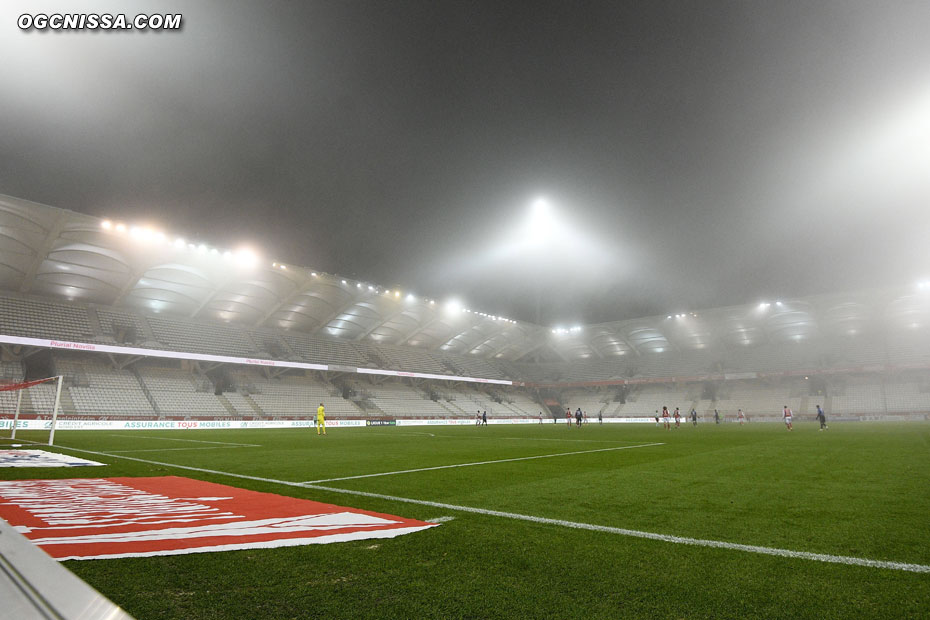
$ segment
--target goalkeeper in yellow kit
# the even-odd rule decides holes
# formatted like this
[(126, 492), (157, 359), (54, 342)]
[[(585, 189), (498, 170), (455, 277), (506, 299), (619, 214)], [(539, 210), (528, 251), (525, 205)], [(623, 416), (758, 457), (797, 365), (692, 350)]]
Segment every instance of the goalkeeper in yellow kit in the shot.
[(324, 436), (326, 433), (324, 411), (324, 406), (322, 402), (321, 402), (317, 410), (317, 419), (316, 423), (317, 431), (318, 435), (321, 434), (321, 429)]

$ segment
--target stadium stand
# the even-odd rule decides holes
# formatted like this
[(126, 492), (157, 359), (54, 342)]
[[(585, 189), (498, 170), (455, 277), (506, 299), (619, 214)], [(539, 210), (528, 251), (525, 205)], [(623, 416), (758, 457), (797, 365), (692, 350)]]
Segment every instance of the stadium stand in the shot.
[(420, 417), (424, 418), (437, 417), (452, 417), (452, 412), (439, 403), (430, 399), (428, 395), (412, 387), (399, 382), (386, 382), (371, 388), (371, 399), (382, 412), (393, 417)]
[(189, 321), (182, 319), (151, 316), (147, 319), (152, 328), (156, 340), (171, 350), (245, 357), (254, 356), (257, 352), (246, 332), (236, 327)]
[(311, 363), (328, 364), (338, 364), (353, 367), (363, 367), (371, 365), (367, 359), (359, 353), (353, 343), (342, 341), (324, 339), (297, 332), (281, 332), (279, 337), (303, 360)]
[(225, 417), (229, 415), (228, 411), (204, 382), (188, 371), (180, 369), (140, 364), (138, 368), (140, 382), (150, 394), (160, 415), (171, 417)]
[(64, 376), (69, 396), (73, 404), (73, 411), (64, 411), (80, 415), (99, 416), (116, 416), (121, 415), (155, 417), (157, 413), (146, 396), (136, 375), (127, 370), (116, 369), (94, 362), (92, 358), (72, 359), (59, 358), (56, 363), (57, 370)]
[(0, 324), (6, 334), (38, 338), (78, 341), (93, 341), (96, 335), (91, 327), (85, 308), (75, 305), (65, 305), (48, 301), (15, 296), (4, 293), (0, 298)]
[(151, 328), (142, 317), (130, 312), (100, 307), (95, 309), (101, 330), (98, 340), (120, 343), (136, 343), (151, 342), (154, 338)]
[(283, 376), (267, 379), (255, 376), (249, 386), (249, 398), (254, 401), (264, 414), (271, 417), (308, 417), (315, 412), (318, 403), (324, 402), (327, 416), (362, 417), (363, 412), (349, 400), (343, 399), (339, 391), (332, 385), (307, 376)]
[[(61, 404), (66, 414), (85, 416), (306, 416), (308, 403), (324, 400), (331, 415), (470, 417), (479, 409), (495, 416), (537, 416), (544, 400), (586, 410), (590, 416), (649, 416), (664, 404), (709, 416), (715, 408), (731, 417), (739, 407), (752, 416), (777, 417), (784, 403), (801, 415), (810, 415), (820, 401), (830, 415), (930, 414), (930, 331), (922, 326), (930, 315), (930, 298), (905, 291), (864, 292), (854, 295), (857, 303), (843, 306), (844, 295), (782, 303), (768, 310), (754, 306), (711, 310), (693, 321), (654, 317), (587, 327), (563, 340), (536, 328), (512, 330), (517, 339), (503, 347), (447, 350), (451, 330), (421, 305), (425, 320), (408, 326), (413, 331), (391, 342), (414, 342), (417, 346), (381, 343), (367, 335), (399, 308), (384, 300), (385, 314), (371, 316), (373, 323), (347, 328), (345, 339), (327, 335), (325, 314), (301, 325), (315, 333), (281, 327), (282, 322), (264, 319), (247, 324), (222, 320), (222, 312), (203, 302), (201, 312), (153, 312), (154, 305), (126, 295), (117, 306), (106, 305), (107, 294), (81, 296), (89, 302), (39, 297), (28, 284), (0, 292), (0, 330), (4, 335), (87, 343), (118, 344), (182, 352), (295, 361), (340, 366), (339, 371), (367, 368), (484, 379), (511, 379), (528, 387), (466, 384), (460, 381), (369, 381), (358, 375), (337, 379), (338, 373), (278, 374), (255, 368), (205, 371), (195, 364), (181, 366), (147, 360), (119, 369), (120, 362), (97, 355), (84, 360), (56, 351), (54, 358), (66, 380)], [(8, 382), (49, 372), (37, 365), (28, 345), (4, 344), (0, 380)], [(55, 389), (46, 384), (24, 392), (23, 410), (50, 413)], [(316, 296), (330, 295), (337, 308), (357, 301), (333, 279), (321, 280)], [(470, 315), (460, 323), (466, 332), (480, 322), (489, 343), (504, 334), (485, 318)], [(217, 371), (235, 377), (233, 388), (213, 376)], [(4, 415), (15, 395), (0, 395)], [(799, 377), (816, 373), (818, 383), (802, 383)], [(587, 329), (604, 337), (585, 339)], [(820, 314), (810, 310), (823, 301)], [(247, 315), (230, 311), (233, 318)]]

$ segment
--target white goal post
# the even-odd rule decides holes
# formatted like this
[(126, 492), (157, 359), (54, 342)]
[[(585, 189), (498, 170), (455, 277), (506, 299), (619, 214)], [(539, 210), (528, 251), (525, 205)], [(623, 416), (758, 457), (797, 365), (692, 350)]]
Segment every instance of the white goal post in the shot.
[(14, 415), (12, 423), (10, 439), (15, 439), (19, 418), (21, 412), (23, 396), (25, 390), (37, 385), (44, 384), (53, 381), (57, 383), (54, 402), (52, 409), (52, 413), (48, 443), (49, 446), (54, 445), (54, 438), (57, 422), (57, 418), (60, 410), (61, 394), (63, 382), (63, 375), (11, 384), (4, 385), (0, 385), (0, 391), (16, 391), (17, 395)]

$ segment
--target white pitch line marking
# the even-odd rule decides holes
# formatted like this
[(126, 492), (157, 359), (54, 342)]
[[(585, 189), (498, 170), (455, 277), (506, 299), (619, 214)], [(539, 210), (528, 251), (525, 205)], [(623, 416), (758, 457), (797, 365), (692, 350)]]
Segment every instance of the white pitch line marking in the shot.
[(303, 485), (308, 488), (428, 506), (444, 509), (460, 511), (571, 528), (609, 533), (632, 537), (673, 543), (740, 551), (759, 554), (867, 567), (880, 568), (920, 573), (930, 573), (930, 565), (897, 562), (808, 552), (728, 542), (677, 536), (549, 518), (414, 499), (367, 492), (313, 485)]
[[(175, 464), (64, 446), (56, 446), (63, 449), (98, 455), (204, 473), (307, 489), (374, 498), (465, 512), (559, 526), (610, 533), (665, 542), (693, 545), (822, 562), (921, 573), (930, 573), (930, 565), (879, 560), (799, 551), (711, 540), (683, 537), (591, 524), (580, 523), (471, 507), (352, 490), (310, 485), (294, 482)], [(39, 442), (24, 440), (24, 443), (43, 445)]]
[(231, 449), (247, 447), (261, 447), (259, 446), (241, 445), (243, 446), (216, 446), (196, 447), (174, 448), (145, 449), (123, 450), (110, 450), (111, 454), (133, 453), (142, 452), (153, 452), (176, 451), (197, 451), (208, 450)]
[(595, 449), (533, 456), (491, 460), (479, 462), (464, 463), (429, 467), (358, 475), (327, 479), (305, 481), (300, 484), (311, 484), (367, 478), (412, 473), (445, 469), (485, 465), (501, 463), (531, 460), (564, 456), (584, 454), (664, 445), (663, 442), (637, 445)]
[(442, 523), (451, 521), (455, 520), (455, 516), (443, 516), (427, 519), (423, 520), (429, 523)]
[(616, 443), (616, 440), (573, 439), (563, 438), (544, 438), (522, 437), (503, 437), (491, 436), (487, 437), (467, 436), (463, 437), (452, 435), (436, 435), (437, 437), (455, 439), (495, 440), (493, 439), (512, 440), (535, 441), (575, 442), (588, 443)]
[(167, 441), (201, 443), (221, 445), (231, 446), (252, 447), (262, 447), (258, 444), (252, 444), (236, 443), (215, 441), (199, 440), (183, 438), (173, 438), (154, 436), (148, 436), (125, 434), (109, 433), (107, 436), (151, 439)]

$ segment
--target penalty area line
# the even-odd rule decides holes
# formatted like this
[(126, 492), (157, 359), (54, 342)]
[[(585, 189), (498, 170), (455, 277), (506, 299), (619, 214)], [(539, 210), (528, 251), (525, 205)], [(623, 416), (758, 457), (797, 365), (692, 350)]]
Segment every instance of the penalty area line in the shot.
[[(197, 472), (300, 488), (372, 498), (433, 507), (442, 509), (579, 529), (672, 543), (706, 547), (829, 563), (921, 573), (930, 573), (930, 565), (889, 561), (798, 551), (776, 548), (662, 534), (520, 514), (388, 495), (348, 489), (342, 489), (228, 472), (162, 462), (134, 457), (57, 445), (62, 449)], [(45, 445), (27, 440), (23, 443)]]
[(326, 479), (306, 481), (300, 484), (314, 484), (385, 476), (455, 468), (476, 466), (556, 457), (574, 455), (630, 449), (663, 445), (663, 443), (650, 443), (646, 444), (596, 449), (559, 453), (502, 459), (428, 467), (358, 475)]

